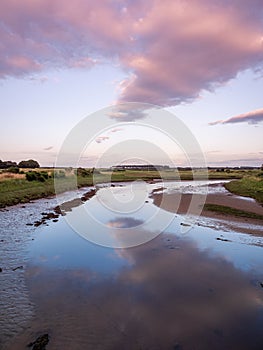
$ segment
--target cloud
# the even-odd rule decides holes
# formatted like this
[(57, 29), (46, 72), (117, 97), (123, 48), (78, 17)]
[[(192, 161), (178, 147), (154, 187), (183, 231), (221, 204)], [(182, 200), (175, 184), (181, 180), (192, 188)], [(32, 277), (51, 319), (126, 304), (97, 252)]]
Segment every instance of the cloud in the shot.
[[(96, 1), (88, 0), (77, 0), (73, 2), (58, 0), (1, 0), (0, 8), (0, 78), (26, 76), (56, 68), (77, 68), (88, 69), (100, 63), (117, 61), (127, 74), (127, 78), (120, 83), (120, 93), (118, 102), (145, 102), (163, 106), (169, 106), (191, 101), (199, 96), (203, 90), (212, 91), (221, 84), (235, 77), (239, 71), (251, 68), (259, 70), (262, 68), (263, 56), (262, 44), (263, 40), (262, 21), (263, 9), (261, 0), (225, 1), (194, 0), (190, 2), (185, 0), (156, 0), (151, 2), (123, 0), (116, 2), (105, 0)], [(132, 120), (142, 116), (137, 113)]]
[(116, 105), (112, 106), (111, 110), (108, 114), (109, 117), (121, 122), (122, 121), (129, 122), (140, 119), (144, 119), (147, 115), (147, 108), (148, 110), (153, 107), (152, 106), (140, 103), (117, 103)]
[(109, 137), (107, 136), (100, 136), (95, 139), (95, 140), (97, 143), (101, 143), (109, 139)]
[(250, 111), (250, 112), (238, 115), (225, 120), (221, 120), (209, 123), (211, 126), (219, 124), (231, 124), (242, 123), (257, 124), (263, 121), (263, 109), (257, 109), (259, 110)]
[(115, 128), (111, 130), (111, 133), (115, 133), (123, 130), (123, 128)]
[[(199, 96), (203, 89), (212, 91), (219, 85), (235, 77), (238, 72), (247, 68), (262, 65), (262, 29), (259, 18), (254, 11), (247, 13), (249, 3), (245, 0), (246, 6), (233, 6), (224, 1), (219, 2), (197, 1), (188, 2), (182, 1), (157, 0), (143, 17), (134, 25), (138, 44), (144, 49), (121, 57), (124, 66), (129, 68), (132, 73), (125, 81), (121, 82), (121, 91), (120, 101), (134, 101), (154, 103), (163, 106), (175, 105), (187, 101), (191, 101)], [(262, 9), (259, 2), (253, 2), (262, 14)]]
[(110, 220), (107, 224), (108, 227), (117, 228), (129, 228), (136, 227), (143, 224), (144, 221), (132, 218), (133, 217), (121, 217), (113, 220)]

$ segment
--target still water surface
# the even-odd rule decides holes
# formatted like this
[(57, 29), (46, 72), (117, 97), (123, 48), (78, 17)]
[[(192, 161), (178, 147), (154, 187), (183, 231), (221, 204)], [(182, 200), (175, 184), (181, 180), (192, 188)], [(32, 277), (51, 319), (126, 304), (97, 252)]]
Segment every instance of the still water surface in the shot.
[[(14, 247), (4, 252), (5, 260), (0, 261), (7, 266), (0, 275), (6, 298), (1, 297), (2, 319), (0, 324), (2, 348), (8, 350), (22, 349), (41, 334), (49, 333), (50, 339), (47, 350), (60, 349), (177, 349), (263, 349), (263, 289), (260, 284), (263, 280), (263, 239), (227, 230), (223, 223), (204, 218), (184, 231), (185, 217), (165, 212), (154, 206), (148, 194), (161, 185), (155, 184), (149, 185), (137, 184), (135, 189), (145, 201), (135, 209), (122, 210), (136, 193), (132, 193), (130, 184), (122, 184), (114, 188), (106, 187), (99, 190), (95, 196), (80, 207), (75, 208), (64, 217), (60, 217), (58, 222), (49, 221), (49, 226), (31, 227), (24, 224), (29, 222), (32, 212), (54, 205), (54, 200), (38, 201), (23, 208), (15, 207), (0, 214), (6, 225), (2, 227), (3, 247)], [(155, 235), (159, 228), (152, 218), (158, 210), (169, 224), (162, 233), (146, 243), (132, 248), (111, 248), (94, 244), (72, 230), (72, 223), (78, 222), (81, 228), (85, 228), (88, 237), (99, 235), (109, 236), (107, 242), (119, 246), (127, 233), (122, 232), (127, 228), (131, 229), (127, 234), (132, 235), (134, 228), (141, 227), (142, 234), (147, 220), (147, 230)], [(176, 183), (170, 182), (166, 184), (167, 191), (178, 188), (185, 191), (203, 191), (203, 183)], [(83, 210), (92, 215), (104, 225), (93, 225), (94, 221), (83, 217)], [(19, 246), (7, 241), (7, 232), (20, 240)], [(114, 209), (110, 208), (112, 195), (117, 198)], [(23, 265), (23, 269), (11, 270), (15, 265)], [(19, 223), (23, 227), (22, 232), (15, 229)], [(6, 223), (13, 217), (13, 222)], [(15, 261), (10, 259), (13, 254)], [(228, 239), (223, 241), (216, 238)]]

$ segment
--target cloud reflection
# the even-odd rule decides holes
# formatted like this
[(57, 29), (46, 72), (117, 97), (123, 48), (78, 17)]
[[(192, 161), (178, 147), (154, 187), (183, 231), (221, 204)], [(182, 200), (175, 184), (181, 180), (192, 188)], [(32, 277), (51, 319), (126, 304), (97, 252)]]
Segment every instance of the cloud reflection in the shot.
[(52, 337), (53, 347), (68, 349), (82, 349), (83, 345), (98, 349), (199, 349), (261, 349), (263, 344), (263, 336), (261, 328), (263, 297), (261, 289), (251, 281), (254, 277), (237, 269), (229, 262), (218, 256), (212, 257), (210, 253), (198, 251), (192, 243), (176, 239), (173, 235), (163, 235), (144, 245), (124, 250), (118, 250), (118, 254), (133, 262), (131, 266), (122, 268), (117, 275), (100, 275), (87, 271), (80, 272), (68, 271), (60, 272), (43, 270), (33, 281), (29, 281), (31, 293), (37, 306), (37, 322), (31, 327), (45, 328), (45, 325), (52, 329)]

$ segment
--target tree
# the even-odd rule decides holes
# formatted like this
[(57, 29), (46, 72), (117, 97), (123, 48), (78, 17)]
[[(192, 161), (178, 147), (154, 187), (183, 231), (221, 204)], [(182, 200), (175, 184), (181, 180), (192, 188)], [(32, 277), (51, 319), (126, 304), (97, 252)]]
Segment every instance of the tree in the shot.
[(21, 161), (18, 165), (19, 168), (39, 168), (40, 166), (38, 162), (32, 159), (28, 160), (25, 160)]
[(4, 161), (0, 160), (0, 169), (6, 169), (12, 167), (17, 167), (17, 166), (16, 162), (8, 161)]

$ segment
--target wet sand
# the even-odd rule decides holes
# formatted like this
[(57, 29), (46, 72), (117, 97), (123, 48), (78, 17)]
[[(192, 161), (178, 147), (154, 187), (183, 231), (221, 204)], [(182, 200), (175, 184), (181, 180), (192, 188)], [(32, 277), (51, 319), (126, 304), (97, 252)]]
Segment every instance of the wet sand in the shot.
[(263, 235), (263, 220), (242, 217), (238, 217), (234, 215), (226, 214), (212, 211), (204, 209), (204, 204), (212, 204), (224, 206), (260, 215), (263, 215), (263, 207), (253, 199), (244, 197), (237, 196), (226, 191), (221, 193), (208, 193), (207, 195), (195, 193), (181, 193), (177, 192), (171, 193), (152, 193), (151, 196), (155, 205), (167, 211), (174, 213), (185, 215), (202, 216), (227, 222), (229, 226), (233, 229), (235, 223), (245, 223), (249, 225), (257, 225), (262, 226), (262, 230), (246, 229), (245, 228), (241, 229), (242, 232)]

